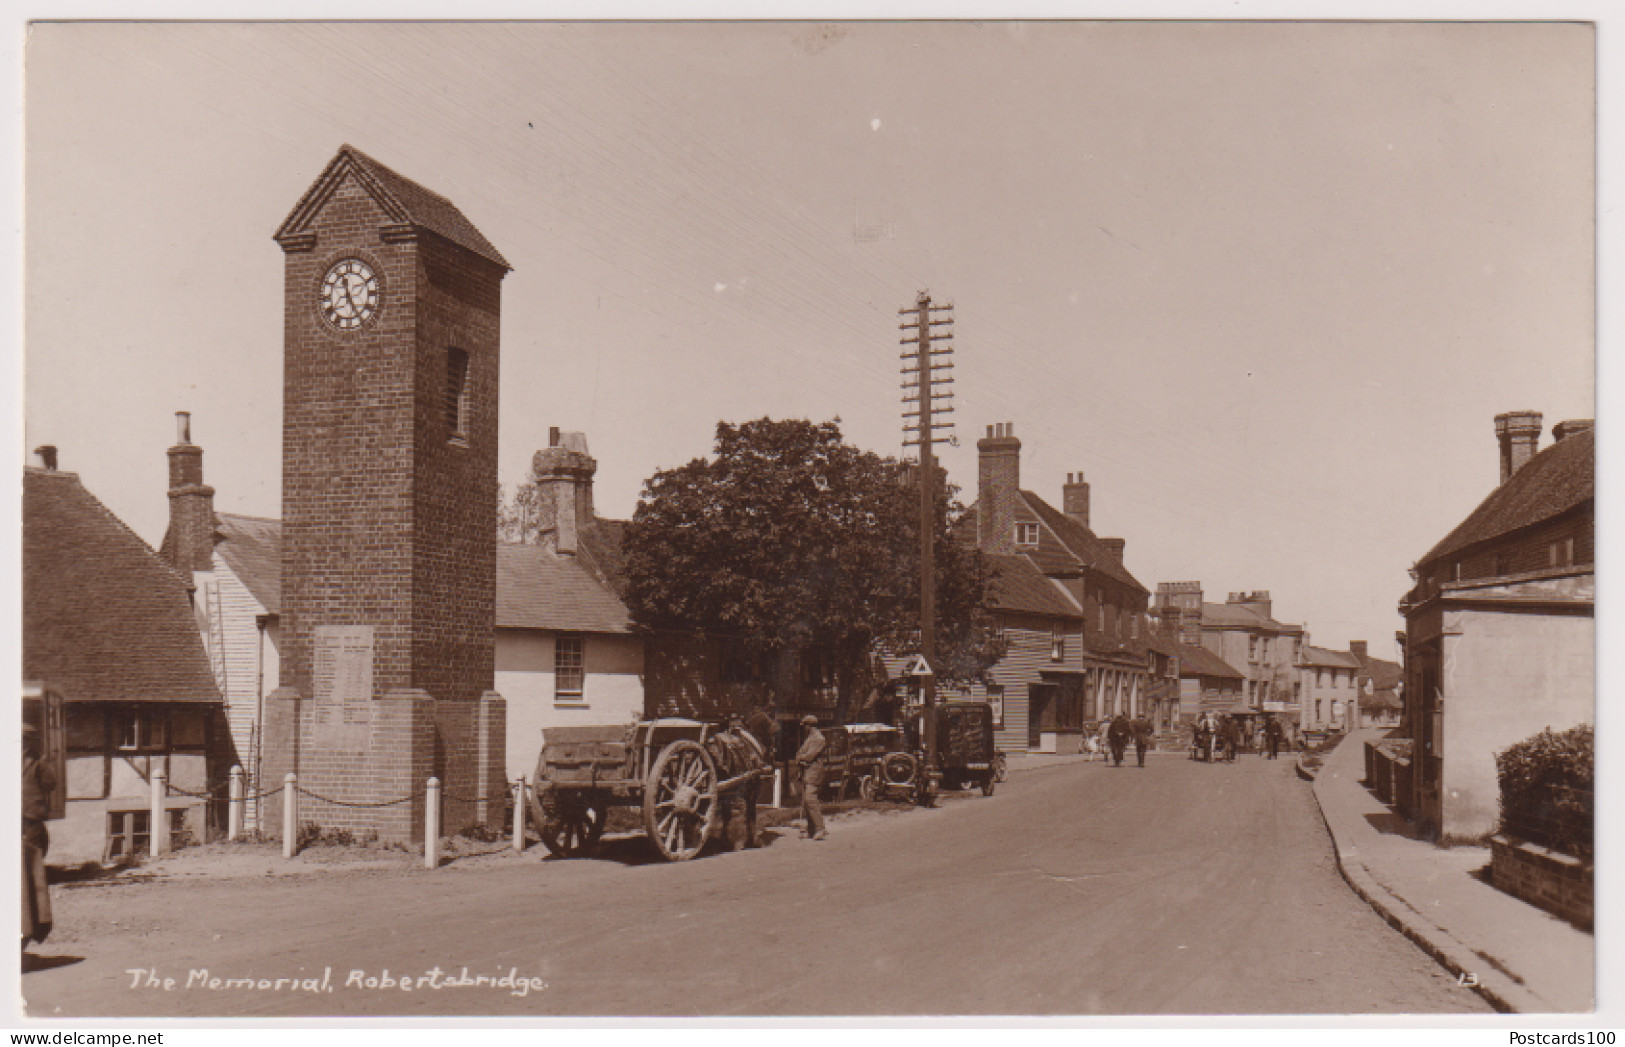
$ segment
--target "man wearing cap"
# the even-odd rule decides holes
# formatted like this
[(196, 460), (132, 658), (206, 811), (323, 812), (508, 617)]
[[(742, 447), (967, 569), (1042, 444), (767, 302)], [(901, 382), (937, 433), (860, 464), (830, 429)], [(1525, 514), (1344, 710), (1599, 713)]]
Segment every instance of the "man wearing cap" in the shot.
[(806, 732), (795, 759), (801, 790), (801, 806), (805, 821), (805, 834), (816, 840), (821, 840), (827, 837), (819, 800), (819, 793), (824, 781), (826, 740), (818, 729), (816, 716), (809, 714), (800, 720)]

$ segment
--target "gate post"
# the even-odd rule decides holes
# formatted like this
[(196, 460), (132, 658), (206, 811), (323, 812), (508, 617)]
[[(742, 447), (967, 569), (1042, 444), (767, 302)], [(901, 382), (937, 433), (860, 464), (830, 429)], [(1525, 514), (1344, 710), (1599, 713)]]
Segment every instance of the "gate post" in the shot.
[(167, 787), (163, 770), (154, 768), (149, 775), (150, 792), (149, 835), (149, 851), (154, 857), (169, 853), (169, 829), (166, 811)]
[(438, 777), (429, 777), (427, 784), (425, 806), (425, 824), (424, 857), (425, 868), (432, 870), (439, 866), (440, 809), (441, 787)]
[(229, 780), (228, 829), (227, 839), (234, 842), (239, 840), (242, 835), (245, 807), (243, 769), (238, 765), (234, 765), (231, 770)]
[(298, 796), (297, 775), (293, 772), (289, 772), (284, 776), (283, 797), (283, 831), (282, 850), (284, 859), (291, 859), (297, 853), (298, 819)]
[(527, 783), (525, 777), (520, 777), (515, 784), (514, 795), (514, 807), (512, 829), (512, 849), (516, 852), (522, 852), (524, 848), (527, 793)]

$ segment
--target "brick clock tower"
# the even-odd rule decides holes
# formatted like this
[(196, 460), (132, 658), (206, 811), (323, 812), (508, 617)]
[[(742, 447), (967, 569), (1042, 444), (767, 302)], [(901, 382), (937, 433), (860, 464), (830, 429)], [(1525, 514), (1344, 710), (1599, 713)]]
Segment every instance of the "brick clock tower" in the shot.
[(425, 781), (436, 775), (444, 788), (443, 832), (501, 820), (504, 794), (505, 707), (493, 690), (500, 289), (510, 266), (451, 202), (344, 145), (274, 235), (285, 255), (285, 322), (280, 684), (264, 706), (265, 788), (279, 786), (288, 770), (299, 774), (299, 822), (393, 843), (422, 840)]

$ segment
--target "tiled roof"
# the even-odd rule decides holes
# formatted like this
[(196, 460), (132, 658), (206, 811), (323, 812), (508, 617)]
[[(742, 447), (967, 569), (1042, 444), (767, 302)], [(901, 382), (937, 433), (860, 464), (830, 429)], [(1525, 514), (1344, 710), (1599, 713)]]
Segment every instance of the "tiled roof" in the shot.
[(83, 486), (76, 474), (26, 468), (23, 501), (23, 677), (52, 684), (67, 700), (221, 702), (182, 576), (160, 561), (154, 552)]
[(623, 550), (623, 539), (627, 521), (594, 517), (592, 524), (579, 534), (579, 547), (583, 560), (614, 593), (623, 594), (626, 588), (625, 562)]
[(1402, 667), (1397, 663), (1367, 656), (1364, 668), (1371, 678), (1374, 691), (1391, 691), (1398, 687), (1403, 675)]
[(1084, 565), (1141, 592), (1149, 591), (1130, 574), (1115, 554), (1087, 527), (1080, 522), (1055, 509), (1032, 492), (1022, 490), (1021, 495), (1028, 505), (1059, 539), (1071, 554)]
[(1048, 578), (1024, 555), (984, 554), (995, 573), (990, 587), (991, 605), (996, 610), (1073, 618), (1081, 618), (1082, 611), (1068, 593), (1057, 583)]
[(498, 545), (497, 570), (496, 626), (507, 628), (526, 628), (605, 633), (630, 633), (632, 624), (624, 604), (577, 558), (558, 554), (547, 546), (502, 543)]
[(1301, 658), (1302, 664), (1309, 666), (1359, 669), (1361, 667), (1358, 659), (1352, 653), (1335, 651), (1311, 645), (1304, 645)]
[(216, 552), (268, 613), (280, 613), (280, 542), (281, 526), (278, 520), (221, 513), (216, 516)]
[(1244, 675), (1232, 667), (1216, 654), (1201, 646), (1181, 643), (1178, 647), (1181, 676), (1206, 676), (1239, 679), (1245, 679)]
[(1204, 602), (1202, 606), (1202, 626), (1207, 627), (1237, 626), (1289, 632), (1301, 631), (1301, 626), (1280, 622), (1272, 618), (1264, 616), (1242, 605), (1229, 603), (1221, 604)]
[[(625, 607), (601, 576), (582, 558), (562, 556), (545, 546), (500, 543), (497, 548), (495, 625), (500, 628), (526, 628), (584, 632), (627, 633), (632, 627)], [(217, 553), (269, 613), (280, 613), (280, 555), (281, 521), (219, 513)], [(609, 537), (622, 522), (600, 520), (599, 555), (608, 558), (619, 547)]]
[(1593, 500), (1594, 494), (1594, 432), (1587, 430), (1568, 436), (1536, 454), (1508, 480), (1497, 487), (1468, 517), (1418, 561), (1418, 568), (1473, 546), (1550, 519)]
[(393, 219), (425, 229), (461, 246), (507, 269), (511, 267), (494, 247), (450, 200), (403, 176), (346, 143), (297, 204), (276, 234), (278, 239), (299, 233), (332, 189), (346, 174), (353, 173)]

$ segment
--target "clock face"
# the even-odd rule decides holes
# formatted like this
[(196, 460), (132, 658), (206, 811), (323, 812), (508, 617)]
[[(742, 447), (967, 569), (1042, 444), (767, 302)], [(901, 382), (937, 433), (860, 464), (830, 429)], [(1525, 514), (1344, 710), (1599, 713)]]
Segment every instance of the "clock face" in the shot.
[(372, 320), (379, 310), (381, 295), (379, 277), (364, 261), (352, 258), (339, 261), (329, 269), (322, 282), (319, 294), (319, 304), (323, 318), (336, 329), (346, 331), (357, 329)]

